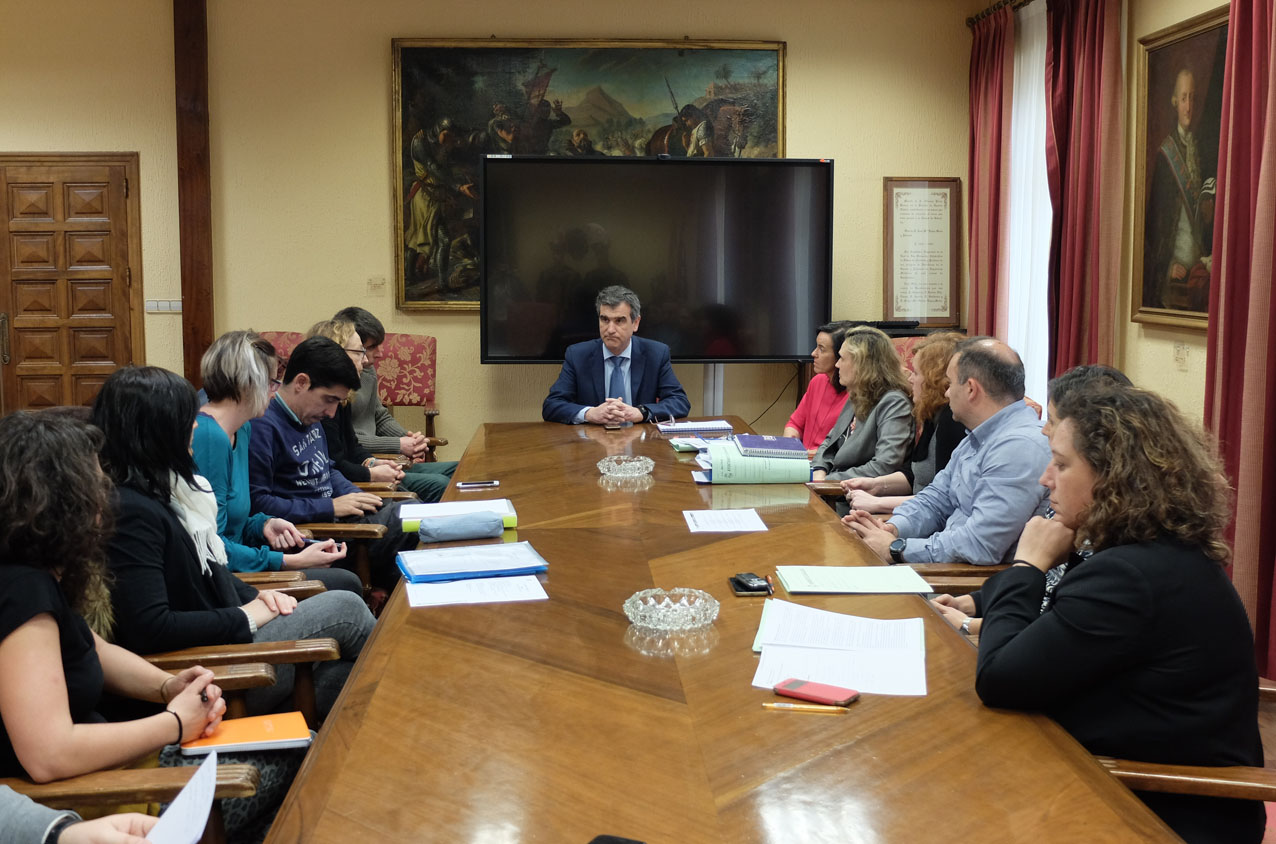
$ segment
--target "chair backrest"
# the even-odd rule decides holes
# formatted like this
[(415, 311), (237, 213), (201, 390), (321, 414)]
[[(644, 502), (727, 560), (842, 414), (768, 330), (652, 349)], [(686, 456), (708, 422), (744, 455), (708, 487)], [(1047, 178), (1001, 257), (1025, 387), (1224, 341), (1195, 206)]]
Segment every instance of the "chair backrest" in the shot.
[(436, 338), (426, 335), (399, 333), (387, 333), (376, 365), (381, 399), (386, 406), (421, 406), (435, 402), (436, 380)]
[(279, 373), (284, 372), (293, 349), (304, 339), (304, 334), (298, 332), (260, 331), (260, 335), (274, 346), (279, 362)]
[(906, 369), (911, 362), (916, 345), (926, 336), (892, 337), (891, 341), (900, 357), (903, 364)]

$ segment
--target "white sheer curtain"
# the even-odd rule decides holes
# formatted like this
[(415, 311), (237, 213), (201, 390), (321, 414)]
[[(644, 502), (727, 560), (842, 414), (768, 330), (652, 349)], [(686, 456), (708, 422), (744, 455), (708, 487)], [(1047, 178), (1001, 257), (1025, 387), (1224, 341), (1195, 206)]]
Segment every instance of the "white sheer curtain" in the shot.
[(1015, 11), (1016, 27), (1010, 151), (1007, 276), (1004, 339), (1021, 354), (1025, 365), (1027, 394), (1045, 406), (1049, 356), (1048, 268), (1052, 217), (1046, 170), (1046, 133), (1047, 103), (1045, 76), (1047, 28), (1045, 0), (1037, 0)]

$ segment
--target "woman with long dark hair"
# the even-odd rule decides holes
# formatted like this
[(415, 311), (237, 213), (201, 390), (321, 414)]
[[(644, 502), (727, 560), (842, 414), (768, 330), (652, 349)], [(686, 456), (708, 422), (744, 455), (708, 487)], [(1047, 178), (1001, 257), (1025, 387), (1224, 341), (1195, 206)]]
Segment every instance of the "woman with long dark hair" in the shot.
[[(348, 591), (326, 591), (300, 604), (288, 595), (252, 587), (230, 573), (223, 544), (218, 534), (216, 500), (204, 480), (195, 474), (190, 442), (198, 408), (194, 388), (179, 376), (157, 367), (130, 367), (116, 371), (104, 384), (93, 407), (93, 421), (103, 432), (102, 467), (115, 485), (115, 532), (108, 545), (108, 563), (115, 580), (112, 590), (117, 642), (139, 652), (152, 652), (206, 645), (332, 637), (339, 642), (342, 659), (315, 664), (316, 707), (322, 718), (328, 713), (375, 622), (360, 597)], [(247, 693), (249, 712), (267, 712), (277, 710), (292, 691), (292, 666), (280, 665), (276, 685)]]

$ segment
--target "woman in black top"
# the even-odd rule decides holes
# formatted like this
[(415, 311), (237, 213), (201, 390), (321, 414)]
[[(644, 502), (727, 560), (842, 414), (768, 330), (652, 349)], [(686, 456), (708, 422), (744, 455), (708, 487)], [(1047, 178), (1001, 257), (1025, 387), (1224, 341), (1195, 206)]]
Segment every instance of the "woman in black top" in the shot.
[[(120, 766), (172, 743), (212, 733), (226, 707), (210, 671), (193, 667), (173, 676), (93, 634), (81, 615), (109, 616), (103, 549), (110, 526), (108, 507), (109, 483), (102, 474), (96, 456), (101, 436), (71, 415), (45, 411), (41, 413), (16, 412), (0, 419), (0, 776), (27, 776), (42, 783)], [(143, 719), (107, 724), (96, 714), (103, 691), (163, 705), (166, 709)]]
[[(1149, 762), (1201, 766), (1263, 765), (1257, 722), (1257, 679), (1250, 622), (1222, 566), (1230, 555), (1221, 535), (1229, 520), (1227, 482), (1201, 435), (1170, 403), (1149, 392), (1130, 388), (1082, 390), (1054, 404), (1051, 462), (1041, 480), (1050, 490), (1054, 519), (1033, 518), (1022, 533), (1013, 567), (991, 578), (982, 590), (984, 615), (975, 688), (986, 705), (1043, 711), (1053, 717), (1092, 753)], [(1262, 840), (1265, 814), (1261, 802), (1153, 793), (1139, 794), (1186, 841), (1240, 844)], [(1093, 557), (1074, 562), (1056, 589), (1050, 612), (1040, 613), (1048, 571), (1082, 547), (1093, 548)]]
[[(101, 455), (104, 470), (115, 484), (115, 531), (107, 546), (107, 558), (114, 580), (112, 587), (116, 640), (127, 648), (146, 653), (200, 646), (327, 637), (337, 639), (342, 658), (314, 665), (316, 708), (321, 718), (330, 710), (375, 621), (360, 597), (345, 590), (326, 591), (299, 604), (293, 597), (269, 590), (259, 591), (229, 573), (225, 551), (217, 532), (217, 504), (205, 480), (195, 474), (190, 445), (197, 412), (195, 389), (181, 377), (157, 367), (127, 367), (112, 374), (105, 382), (93, 407), (93, 422), (105, 433)], [(288, 703), (293, 681), (293, 667), (280, 664), (275, 685), (250, 691), (246, 697), (249, 713), (274, 712)]]

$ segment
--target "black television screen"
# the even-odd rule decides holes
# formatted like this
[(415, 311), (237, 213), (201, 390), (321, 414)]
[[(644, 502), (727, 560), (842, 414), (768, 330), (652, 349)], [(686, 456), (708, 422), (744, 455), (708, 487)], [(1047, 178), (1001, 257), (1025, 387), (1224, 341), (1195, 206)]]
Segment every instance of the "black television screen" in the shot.
[(675, 362), (789, 361), (809, 356), (816, 328), (830, 318), (832, 289), (832, 161), (826, 160), (754, 159), (554, 158), (493, 156), (484, 159), (481, 189), (481, 360), (486, 363), (562, 361), (567, 345), (599, 337), (594, 301), (599, 290), (614, 283), (633, 288), (643, 304), (638, 335), (668, 343)]

